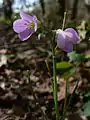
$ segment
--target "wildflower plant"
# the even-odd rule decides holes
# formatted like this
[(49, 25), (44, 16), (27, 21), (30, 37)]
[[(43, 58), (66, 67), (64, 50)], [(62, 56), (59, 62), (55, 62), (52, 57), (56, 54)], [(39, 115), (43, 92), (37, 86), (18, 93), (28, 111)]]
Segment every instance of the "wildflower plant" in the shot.
[[(66, 52), (67, 53), (72, 52), (73, 50), (73, 46), (78, 43), (78, 42), (80, 39), (80, 37), (78, 33), (72, 28), (68, 28), (64, 30), (63, 29), (61, 30), (62, 29), (54, 30), (56, 31), (51, 30), (52, 38), (52, 52), (53, 68), (53, 94), (55, 106), (56, 116), (56, 120), (64, 120), (66, 113), (67, 103), (66, 105), (67, 99), (67, 82), (66, 85), (66, 89), (65, 100), (63, 113), (63, 117), (60, 117), (59, 108), (58, 101), (58, 97), (57, 95), (58, 91), (57, 86), (56, 71), (56, 53), (55, 55), (56, 48), (55, 44), (57, 41), (57, 48), (58, 46), (61, 50)], [(23, 41), (24, 41), (31, 37), (34, 32), (36, 32), (38, 27), (38, 20), (36, 16), (31, 16), (23, 12), (20, 12), (20, 15), (21, 19), (15, 20), (13, 24), (13, 30), (17, 33), (18, 33), (19, 38)], [(65, 20), (65, 16), (64, 18), (63, 27), (64, 29)], [(44, 119), (46, 120), (46, 118)]]

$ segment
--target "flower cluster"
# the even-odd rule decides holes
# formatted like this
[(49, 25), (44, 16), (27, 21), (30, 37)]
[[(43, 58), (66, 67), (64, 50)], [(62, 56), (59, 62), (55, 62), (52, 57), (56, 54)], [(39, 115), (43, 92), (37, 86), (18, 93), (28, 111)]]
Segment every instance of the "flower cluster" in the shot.
[[(31, 16), (23, 12), (20, 12), (20, 15), (21, 19), (15, 20), (13, 24), (13, 28), (16, 33), (18, 33), (19, 38), (23, 41), (28, 39), (33, 33), (37, 31), (37, 25), (38, 21), (36, 16)], [(56, 33), (57, 35), (57, 46), (63, 50), (63, 51), (70, 52), (73, 50), (73, 45), (77, 43), (80, 39), (80, 37), (76, 31), (72, 28), (68, 28), (64, 30), (64, 31), (60, 29), (59, 30), (58, 29)]]

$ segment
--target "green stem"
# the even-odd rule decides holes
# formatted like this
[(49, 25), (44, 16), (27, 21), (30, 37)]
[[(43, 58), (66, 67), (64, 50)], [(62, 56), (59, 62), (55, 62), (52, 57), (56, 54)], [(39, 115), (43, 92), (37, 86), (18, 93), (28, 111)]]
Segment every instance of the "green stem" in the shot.
[(56, 76), (56, 62), (55, 49), (55, 39), (56, 33), (53, 33), (52, 46), (52, 51), (53, 65), (53, 91), (54, 101), (56, 114), (56, 120), (59, 120), (60, 118), (59, 112), (58, 99), (57, 93), (58, 93), (57, 83)]
[[(66, 115), (67, 103), (67, 98), (68, 94), (67, 96), (68, 92), (68, 80), (66, 80), (65, 93), (65, 99), (64, 104), (63, 113), (62, 120), (64, 120)], [(62, 30), (64, 29), (66, 21), (66, 18), (67, 12), (64, 12), (64, 17), (63, 21)]]

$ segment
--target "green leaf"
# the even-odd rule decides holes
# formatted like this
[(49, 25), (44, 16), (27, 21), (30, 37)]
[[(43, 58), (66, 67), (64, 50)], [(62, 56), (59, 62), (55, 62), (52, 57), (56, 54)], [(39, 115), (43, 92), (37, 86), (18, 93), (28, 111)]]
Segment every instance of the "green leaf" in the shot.
[(59, 69), (65, 69), (69, 68), (73, 66), (71, 63), (64, 61), (62, 62), (60, 62), (56, 63), (56, 68)]
[(90, 72), (90, 68), (83, 68), (83, 70), (88, 71)]
[(62, 77), (67, 77), (68, 78), (74, 75), (75, 75), (76, 71), (76, 67), (74, 67), (72, 68), (63, 74)]
[(84, 115), (89, 116), (90, 116), (90, 101), (89, 101), (85, 103), (83, 107), (84, 111), (83, 112)]
[(90, 59), (90, 54), (89, 54), (85, 56), (86, 59)]
[(16, 56), (14, 54), (10, 54), (6, 56), (10, 59)]
[(85, 55), (84, 54), (80, 54), (73, 51), (73, 52), (68, 53), (68, 58), (69, 56), (70, 61), (80, 61), (78, 62), (83, 61), (85, 60)]
[(83, 96), (86, 97), (90, 97), (90, 91), (88, 92)]

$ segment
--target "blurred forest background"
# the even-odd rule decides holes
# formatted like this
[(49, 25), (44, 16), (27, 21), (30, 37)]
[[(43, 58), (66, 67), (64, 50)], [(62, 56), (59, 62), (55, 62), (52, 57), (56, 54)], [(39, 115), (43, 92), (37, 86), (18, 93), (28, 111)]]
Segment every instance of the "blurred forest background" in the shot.
[[(90, 38), (90, 0), (0, 0), (0, 120), (44, 120), (45, 112), (50, 120), (55, 120), (55, 114), (53, 98), (52, 87), (52, 62), (51, 41), (51, 37), (48, 33), (48, 30), (61, 29), (63, 21), (64, 13), (66, 10), (67, 14), (65, 28), (70, 27), (76, 28), (79, 34), (80, 34), (81, 40), (80, 44), (77, 45), (75, 49), (78, 54), (73, 54), (71, 58), (75, 63), (77, 59), (82, 63), (83, 57), (82, 59), (82, 54), (87, 55), (83, 64), (78, 64), (76, 69), (76, 73), (71, 69), (70, 69), (73, 73), (70, 77), (69, 95), (72, 95), (72, 90), (78, 78), (79, 78), (79, 85), (75, 89), (73, 93), (74, 97), (71, 102), (67, 113), (72, 115), (68, 120), (75, 120), (72, 117), (76, 119), (81, 120), (80, 116), (77, 115), (76, 112), (80, 112), (82, 111), (88, 115), (85, 116), (90, 116)], [(13, 21), (19, 18), (19, 12), (22, 10), (30, 14), (36, 15), (41, 22), (41, 26), (35, 34), (31, 36), (29, 40), (23, 42), (19, 40), (18, 36), (13, 30)], [(57, 71), (58, 87), (58, 98), (60, 109), (61, 115), (62, 113), (63, 103), (65, 96), (64, 97), (65, 87), (65, 82), (63, 79), (62, 74), (67, 72), (67, 69), (61, 69)], [(64, 54), (58, 49), (57, 56), (57, 61), (61, 61), (61, 59), (68, 61), (69, 59), (65, 52)]]
[[(39, 20), (43, 22), (46, 27), (50, 29), (55, 29), (60, 28), (62, 27), (62, 23), (64, 15), (64, 11), (68, 12), (67, 13), (67, 20), (65, 28), (66, 27), (70, 26), (72, 27), (76, 27), (76, 25), (80, 25), (80, 22), (84, 20), (88, 21), (90, 16), (89, 12), (90, 10), (90, 1), (88, 0), (68, 0), (70, 1), (64, 0), (0, 0), (0, 32), (1, 32), (0, 36), (1, 40), (0, 44), (6, 46), (8, 46), (8, 42), (11, 42), (11, 40), (5, 40), (8, 39), (5, 35), (4, 37), (6, 37), (4, 41), (3, 39), (3, 35), (2, 33), (7, 31), (8, 29), (8, 25), (6, 28), (6, 24), (10, 25), (12, 28), (12, 22), (19, 17), (19, 12), (22, 10), (27, 12), (28, 13), (37, 15)], [(5, 31), (4, 32), (4, 27), (7, 30)], [(4, 26), (2, 23), (4, 23), (5, 22)], [(52, 14), (53, 12), (53, 16)], [(8, 32), (7, 34), (9, 34)], [(13, 39), (15, 39), (14, 37)], [(8, 24), (9, 23), (11, 24)]]

